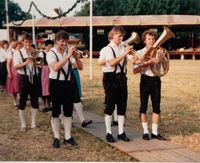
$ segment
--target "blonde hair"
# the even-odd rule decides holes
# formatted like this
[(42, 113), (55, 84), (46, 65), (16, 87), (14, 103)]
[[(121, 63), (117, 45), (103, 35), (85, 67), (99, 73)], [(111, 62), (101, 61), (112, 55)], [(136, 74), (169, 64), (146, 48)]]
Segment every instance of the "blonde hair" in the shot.
[(114, 26), (110, 32), (108, 34), (108, 39), (109, 41), (113, 39), (113, 36), (117, 33), (121, 33), (124, 37), (126, 33), (124, 28), (120, 26)]

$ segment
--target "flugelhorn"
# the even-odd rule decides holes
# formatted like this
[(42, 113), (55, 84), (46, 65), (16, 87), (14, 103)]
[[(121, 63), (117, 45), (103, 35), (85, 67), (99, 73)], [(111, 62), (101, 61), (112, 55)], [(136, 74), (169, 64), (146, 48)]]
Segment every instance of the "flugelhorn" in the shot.
[[(136, 44), (140, 43), (140, 39), (138, 34), (136, 32), (132, 32), (130, 37), (125, 41), (123, 42), (125, 46), (125, 47), (130, 46), (130, 44), (136, 43)], [(135, 50), (133, 48), (129, 54), (130, 55), (137, 55)]]
[(41, 67), (44, 63), (44, 62), (43, 58), (39, 56), (40, 51), (39, 51), (35, 49), (31, 49), (31, 54), (30, 52), (31, 55), (29, 59), (33, 61), (34, 65), (39, 66), (37, 67)]

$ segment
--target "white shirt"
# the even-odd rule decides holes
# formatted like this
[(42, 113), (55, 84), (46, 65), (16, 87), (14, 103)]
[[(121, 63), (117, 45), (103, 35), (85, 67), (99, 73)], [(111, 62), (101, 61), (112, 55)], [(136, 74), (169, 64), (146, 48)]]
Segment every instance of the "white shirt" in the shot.
[[(13, 59), (14, 67), (16, 67), (16, 65), (24, 63), (23, 62), (20, 52), (19, 51), (19, 50), (17, 51), (15, 51), (14, 54)], [(35, 68), (32, 62), (30, 63), (29, 64), (25, 66), (26, 71), (26, 75), (30, 75), (30, 71), (32, 71), (32, 74), (35, 75)], [(29, 58), (29, 56), (24, 48), (21, 48), (20, 50), (22, 54), (22, 55), (24, 59)], [(17, 69), (17, 72), (22, 75), (25, 75), (24, 67), (20, 69)], [(38, 73), (37, 67), (36, 69), (36, 73)]]
[[(104, 60), (106, 61), (106, 65), (102, 68), (103, 72), (114, 72), (115, 68), (115, 66), (111, 66), (108, 62), (108, 61), (113, 59), (115, 58), (113, 52), (111, 48), (112, 47), (115, 53), (116, 57), (117, 57), (123, 54), (125, 49), (124, 45), (122, 43), (118, 46), (113, 42), (111, 42), (107, 45), (109, 46), (104, 47), (100, 52), (99, 62)], [(116, 73), (120, 73), (121, 71), (121, 70), (119, 66), (117, 66)], [(123, 60), (118, 63), (122, 66), (124, 62), (124, 58)], [(126, 69), (124, 66), (124, 71), (125, 73)]]
[[(107, 53), (103, 53), (101, 54), (100, 52), (99, 61), (99, 62), (103, 61), (107, 61), (106, 60), (105, 54)], [(102, 71), (105, 72), (106, 72), (106, 64), (104, 65), (102, 65)]]
[(8, 53), (6, 54), (6, 58), (9, 59), (13, 59), (14, 51), (16, 50), (12, 49), (9, 49)]
[[(57, 51), (57, 50), (55, 47), (53, 48), (48, 52), (47, 56), (47, 60), (50, 70), (49, 78), (52, 79), (57, 79), (58, 71), (53, 70), (51, 66), (49, 65), (53, 62), (58, 62), (56, 57), (54, 53), (51, 51), (54, 51), (55, 52), (57, 56), (59, 61), (63, 60), (63, 58), (67, 55), (67, 51), (65, 51), (63, 55), (58, 52), (60, 51)], [(67, 75), (69, 65), (69, 61), (67, 61), (67, 62), (63, 67), (64, 70)], [(59, 80), (64, 81), (65, 79), (65, 77), (61, 70), (60, 71), (60, 75)], [(75, 61), (71, 58), (70, 57), (70, 62), (72, 63)], [(69, 76), (68, 81), (70, 78), (70, 73)]]
[(6, 56), (8, 52), (9, 51), (4, 50), (6, 49), (0, 48), (0, 62), (5, 62), (6, 60)]
[[(145, 75), (153, 77), (154, 76), (155, 76), (151, 70), (150, 66), (146, 67), (144, 71), (141, 72), (141, 74), (145, 74)], [(147, 48), (145, 47), (142, 49), (137, 51), (138, 56), (143, 57), (146, 52), (147, 52)], [(138, 67), (136, 63), (133, 68), (134, 68)]]

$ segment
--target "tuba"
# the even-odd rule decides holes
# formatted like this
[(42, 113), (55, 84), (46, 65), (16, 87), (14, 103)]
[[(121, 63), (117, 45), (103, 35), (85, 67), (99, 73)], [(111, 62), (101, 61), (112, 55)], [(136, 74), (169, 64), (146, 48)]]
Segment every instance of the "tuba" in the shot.
[(147, 51), (143, 57), (143, 60), (146, 61), (147, 61), (153, 58), (158, 58), (160, 63), (153, 65), (150, 66), (151, 70), (154, 74), (155, 75), (161, 77), (168, 73), (169, 67), (169, 58), (170, 60), (169, 54), (166, 49), (160, 47), (163, 43), (169, 39), (174, 36), (174, 34), (170, 29), (165, 26), (164, 25), (164, 29), (161, 35), (160, 36), (151, 48)]

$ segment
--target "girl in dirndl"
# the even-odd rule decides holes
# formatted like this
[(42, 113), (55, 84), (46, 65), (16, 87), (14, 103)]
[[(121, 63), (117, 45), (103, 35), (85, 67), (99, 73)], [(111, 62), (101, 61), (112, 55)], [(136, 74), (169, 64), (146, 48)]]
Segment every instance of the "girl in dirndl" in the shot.
[(43, 66), (42, 67), (41, 77), (42, 93), (43, 108), (44, 107), (42, 110), (44, 112), (50, 111), (52, 110), (51, 105), (49, 89), (50, 80), (49, 77), (50, 70), (46, 59), (47, 58), (47, 54), (54, 45), (54, 42), (51, 40), (46, 40), (45, 43), (45, 50), (40, 53), (40, 56), (43, 58), (44, 62)]
[(6, 57), (7, 59), (7, 72), (8, 72), (6, 84), (6, 92), (12, 94), (13, 98), (13, 106), (16, 107), (18, 106), (17, 97), (17, 93), (19, 93), (19, 75), (16, 70), (16, 69), (13, 64), (13, 56), (15, 51), (18, 50), (19, 44), (19, 42), (15, 40), (12, 40), (11, 43), (11, 49), (9, 53), (8, 52)]

